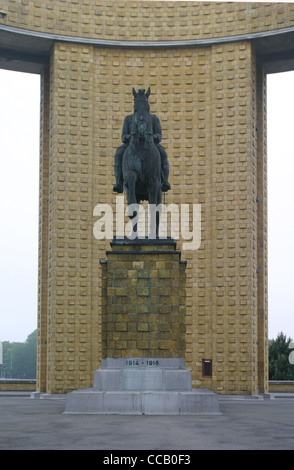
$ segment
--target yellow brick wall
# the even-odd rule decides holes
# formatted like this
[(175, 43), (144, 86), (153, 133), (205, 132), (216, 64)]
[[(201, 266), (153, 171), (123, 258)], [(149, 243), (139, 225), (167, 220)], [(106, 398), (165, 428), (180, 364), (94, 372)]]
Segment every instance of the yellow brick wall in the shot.
[(294, 391), (294, 382), (292, 381), (270, 381), (269, 384), (269, 392), (284, 393), (284, 392), (293, 393)]
[[(192, 372), (193, 387), (207, 387), (219, 393), (249, 394), (267, 390), (266, 193), (266, 78), (263, 69), (256, 66), (254, 51), (249, 41), (238, 41), (203, 47), (159, 48), (111, 47), (75, 43), (56, 41), (51, 53), (51, 62), (42, 75), (41, 159), (40, 178), (40, 235), (38, 357), (38, 388), (49, 393), (59, 393), (92, 386), (94, 370), (101, 365), (101, 268), (99, 264), (109, 246), (109, 241), (98, 242), (93, 235), (93, 209), (97, 203), (108, 203), (115, 207), (116, 196), (112, 191), (114, 180), (114, 153), (120, 141), (123, 118), (133, 110), (132, 88), (151, 88), (151, 112), (158, 115), (162, 123), (163, 140), (169, 159), (172, 190), (166, 196), (165, 203), (201, 204), (201, 247), (195, 251), (182, 251), (182, 258), (187, 261), (187, 280), (186, 365)], [(50, 1), (12, 0), (2, 7), (8, 14), (1, 24), (42, 32), (97, 40), (140, 41), (206, 39), (283, 28), (294, 24), (294, 4), (280, 4), (177, 2), (134, 2), (89, 0), (82, 2)], [(212, 360), (212, 378), (202, 378), (201, 363), (203, 358)]]
[(257, 259), (258, 265), (257, 288), (258, 347), (258, 366), (259, 390), (267, 390), (268, 386), (268, 309), (267, 282), (268, 264), (267, 241), (267, 136), (266, 127), (267, 123), (266, 106), (267, 99), (266, 94), (266, 75), (262, 67), (257, 66), (257, 126), (258, 130), (257, 135), (257, 196), (258, 200), (257, 207)]
[(49, 200), (48, 285), (48, 319), (47, 357), (48, 371), (47, 379), (51, 392), (61, 392), (67, 389), (76, 388), (77, 383), (85, 386), (90, 383), (90, 372), (97, 367), (98, 353), (98, 320), (99, 284), (98, 265), (99, 249), (92, 255), (93, 167), (93, 104), (93, 48), (78, 47), (58, 43), (52, 52), (50, 76), (50, 115)]
[(20, 380), (14, 379), (0, 379), (0, 391), (10, 392), (11, 391), (35, 391), (36, 389), (36, 380), (32, 379), (18, 379)]
[(266, 31), (289, 27), (294, 25), (294, 5), (290, 3), (220, 2), (151, 1), (141, 0), (136, 1), (122, 0), (90, 0), (84, 1), (74, 0), (0, 0), (0, 7), (8, 14), (3, 23), (10, 26), (45, 33), (76, 37), (122, 41), (156, 41), (205, 39)]
[[(257, 155), (256, 132), (256, 83), (254, 54), (249, 43), (237, 42), (233, 44), (198, 49), (132, 50), (97, 48), (91, 46), (56, 43), (51, 57), (50, 86), (49, 250), (48, 285), (48, 383), (54, 392), (90, 385), (93, 372), (99, 365), (101, 355), (100, 316), (101, 285), (99, 263), (109, 245), (93, 239), (93, 207), (99, 203), (108, 203), (115, 207), (115, 196), (112, 192), (114, 151), (120, 143), (121, 126), (124, 116), (133, 110), (132, 88), (151, 87), (151, 111), (159, 116), (163, 131), (163, 144), (169, 156), (171, 190), (165, 202), (202, 204), (202, 240), (200, 250), (182, 253), (187, 262), (187, 367), (192, 369), (193, 385), (211, 388), (220, 393), (255, 393), (257, 386), (257, 255), (256, 238), (257, 228), (256, 201)], [(201, 358), (213, 359), (213, 379), (201, 379)]]
[(39, 250), (38, 277), (39, 281), (38, 296), (38, 328), (37, 355), (38, 359), (37, 364), (37, 381), (40, 390), (46, 391), (47, 357), (47, 316), (48, 294), (48, 235), (49, 231), (48, 220), (49, 192), (49, 118), (50, 98), (49, 94), (50, 88), (50, 79), (49, 68), (47, 67), (43, 71), (41, 78), (40, 121), (40, 176), (39, 199)]

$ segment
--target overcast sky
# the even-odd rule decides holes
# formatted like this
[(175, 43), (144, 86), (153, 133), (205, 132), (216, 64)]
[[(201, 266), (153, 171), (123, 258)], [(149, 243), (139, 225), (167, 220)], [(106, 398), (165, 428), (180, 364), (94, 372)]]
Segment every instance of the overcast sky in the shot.
[(38, 199), (39, 177), (39, 122), (40, 80), (39, 76), (35, 75), (0, 70), (0, 88), (2, 92), (0, 108), (0, 141), (1, 145), (0, 166), (0, 311), (0, 341), (25, 341), (27, 337), (37, 326), (37, 284), (38, 244)]
[[(38, 76), (0, 70), (0, 87), (2, 91), (0, 114), (1, 169), (0, 174), (0, 207), (1, 211), (0, 250), (0, 341), (25, 341), (28, 335), (37, 328), (37, 278), (38, 248), (38, 201), (39, 179), (39, 114), (40, 82)], [(268, 168), (269, 230), (269, 338), (275, 338), (280, 331), (294, 339), (293, 305), (294, 271), (294, 224), (293, 220), (294, 206), (294, 147), (293, 142), (294, 72), (268, 76)]]

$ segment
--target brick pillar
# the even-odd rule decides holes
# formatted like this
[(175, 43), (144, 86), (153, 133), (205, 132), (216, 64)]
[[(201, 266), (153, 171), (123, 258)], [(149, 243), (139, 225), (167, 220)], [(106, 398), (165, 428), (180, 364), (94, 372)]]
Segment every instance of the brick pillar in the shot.
[(181, 252), (176, 250), (176, 245), (172, 240), (156, 241), (122, 241), (116, 240), (111, 244), (112, 250), (107, 252), (107, 261), (102, 262), (103, 293), (102, 338), (102, 360), (122, 359), (123, 365), (136, 365), (137, 359), (153, 359), (157, 360), (168, 358), (185, 359), (185, 269), (186, 263), (180, 260)]
[(40, 131), (40, 182), (39, 205), (39, 262), (38, 266), (39, 270), (38, 297), (38, 327), (37, 350), (37, 391), (46, 392), (47, 374), (47, 333), (48, 313), (47, 309), (48, 303), (48, 208), (49, 186), (49, 118), (50, 96), (50, 71), (49, 67), (44, 67), (41, 77), (41, 108)]

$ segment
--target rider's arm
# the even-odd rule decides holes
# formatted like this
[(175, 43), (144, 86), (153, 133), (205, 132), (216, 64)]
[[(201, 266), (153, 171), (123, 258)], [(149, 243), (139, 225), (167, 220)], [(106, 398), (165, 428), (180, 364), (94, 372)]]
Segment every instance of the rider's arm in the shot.
[(126, 118), (124, 119), (122, 131), (122, 142), (125, 143), (129, 143), (131, 137), (130, 130), (129, 125), (130, 127), (130, 116), (126, 116)]
[(152, 115), (153, 127), (153, 134), (155, 142), (158, 143), (162, 140), (162, 133), (161, 126), (159, 118), (155, 115)]

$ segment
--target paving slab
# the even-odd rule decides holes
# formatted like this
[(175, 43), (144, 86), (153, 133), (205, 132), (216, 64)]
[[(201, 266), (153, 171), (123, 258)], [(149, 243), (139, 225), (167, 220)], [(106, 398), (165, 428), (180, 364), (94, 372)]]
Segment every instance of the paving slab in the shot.
[(153, 452), (207, 450), (294, 450), (294, 402), (293, 398), (267, 399), (247, 399), (235, 397), (225, 397), (219, 400), (221, 415), (213, 416), (162, 416), (94, 415), (64, 415), (65, 401), (64, 396), (41, 399), (34, 399), (22, 394), (17, 395), (0, 394), (0, 450), (99, 450), (106, 455), (106, 451), (129, 451), (149, 450)]

